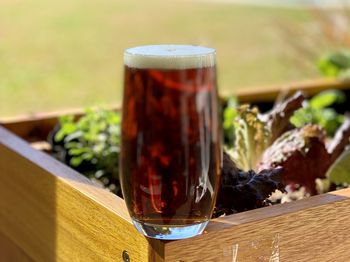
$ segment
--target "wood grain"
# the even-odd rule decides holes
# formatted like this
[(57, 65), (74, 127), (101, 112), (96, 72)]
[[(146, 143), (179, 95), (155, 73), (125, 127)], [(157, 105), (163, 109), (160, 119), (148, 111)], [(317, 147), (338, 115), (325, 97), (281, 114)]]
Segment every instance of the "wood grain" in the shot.
[[(35, 261), (122, 261), (122, 253), (125, 249), (129, 254), (132, 261), (149, 261), (150, 256), (155, 261), (163, 261), (162, 257), (157, 255), (163, 252), (151, 249), (147, 239), (137, 232), (131, 223), (123, 200), (103, 189), (97, 187), (89, 181), (71, 169), (43, 153), (35, 150), (26, 143), (0, 127), (0, 231)], [(162, 250), (162, 244), (158, 243), (158, 248)]]
[[(60, 116), (67, 115), (73, 115), (79, 117), (83, 115), (85, 111), (84, 109), (68, 109), (54, 112), (42, 113), (38, 113), (25, 115), (14, 117), (0, 119), (0, 125), (4, 126), (8, 130), (20, 137), (29, 141), (35, 141), (46, 140), (49, 133), (57, 123)], [(112, 105), (108, 107), (113, 110), (120, 108), (120, 107), (116, 105)]]
[(253, 261), (303, 261), (307, 262), (334, 261), (349, 261), (350, 255), (350, 237), (348, 236), (350, 228), (350, 188), (286, 204), (254, 210), (214, 220), (210, 223), (205, 234), (196, 238), (167, 243), (165, 247), (165, 257), (166, 261)]
[(280, 93), (291, 94), (297, 91), (302, 91), (308, 95), (314, 95), (320, 92), (331, 88), (345, 90), (350, 88), (350, 81), (346, 80), (328, 79), (318, 79), (314, 80), (310, 80), (301, 82), (290, 82), (286, 84), (263, 86), (259, 86), (247, 88), (243, 88), (239, 89), (236, 93), (225, 95), (236, 95), (239, 101), (247, 103), (269, 102), (273, 102)]
[(12, 242), (9, 238), (4, 235), (0, 233), (0, 261), (3, 262), (32, 262), (33, 260), (28, 256), (27, 256), (23, 250)]

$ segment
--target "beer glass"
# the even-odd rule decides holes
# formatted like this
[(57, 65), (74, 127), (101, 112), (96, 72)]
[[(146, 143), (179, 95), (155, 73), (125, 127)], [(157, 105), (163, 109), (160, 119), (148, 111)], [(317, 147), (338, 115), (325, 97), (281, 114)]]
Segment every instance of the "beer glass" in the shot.
[(130, 215), (135, 226), (139, 231), (148, 237), (167, 240), (188, 238), (202, 233), (212, 214), (219, 184), (221, 165), (221, 131), (218, 120), (215, 55), (214, 49), (199, 46), (179, 45), (155, 45), (151, 46), (143, 46), (127, 49), (124, 53), (125, 76), (124, 83), (124, 94), (122, 112), (122, 129), (120, 167), (120, 177), (123, 195)]

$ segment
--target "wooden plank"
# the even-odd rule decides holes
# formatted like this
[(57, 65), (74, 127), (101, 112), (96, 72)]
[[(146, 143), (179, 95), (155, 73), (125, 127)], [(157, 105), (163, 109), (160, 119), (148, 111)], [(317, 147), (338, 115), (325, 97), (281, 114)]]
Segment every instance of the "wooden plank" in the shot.
[(80, 115), (84, 113), (82, 109), (71, 109), (57, 112), (41, 113), (31, 114), (14, 117), (8, 118), (4, 118), (0, 120), (0, 124), (13, 133), (25, 139), (28, 139), (33, 141), (38, 140), (46, 140), (47, 135), (53, 128), (57, 122), (59, 117), (66, 114)]
[[(20, 137), (29, 141), (35, 141), (46, 140), (49, 133), (54, 127), (57, 123), (60, 116), (67, 115), (73, 115), (79, 117), (84, 114), (85, 110), (83, 109), (68, 109), (54, 112), (42, 113), (31, 114), (14, 117), (0, 119), (0, 124), (13, 133)], [(115, 110), (120, 107), (116, 105), (112, 105), (107, 108)]]
[(350, 239), (348, 235), (350, 228), (350, 189), (346, 189), (316, 196), (291, 203), (264, 208), (229, 216), (211, 221), (204, 235), (191, 239), (167, 243), (165, 249), (165, 261), (276, 261), (303, 261), (307, 262), (332, 261), (349, 261), (350, 255)]
[(0, 233), (0, 261), (3, 262), (32, 262), (33, 260), (23, 252), (23, 250), (16, 245), (8, 238), (4, 235)]
[(0, 124), (13, 133), (29, 141), (33, 142), (35, 141), (46, 140), (49, 133), (53, 128), (56, 124), (58, 120), (57, 117), (49, 117), (47, 118), (29, 118), (22, 121), (15, 118), (6, 122), (0, 122)]
[(297, 91), (302, 91), (308, 95), (313, 95), (319, 92), (329, 89), (336, 89), (345, 90), (350, 89), (350, 80), (324, 79), (317, 79), (315, 80), (311, 80), (300, 82), (290, 82), (286, 84), (273, 85), (265, 86), (259, 86), (247, 88), (242, 88), (232, 94), (225, 94), (228, 95), (236, 95), (239, 101), (246, 103), (269, 102), (273, 102), (281, 93), (286, 94), (291, 94)]
[[(318, 80), (313, 80), (301, 82), (290, 82), (289, 84), (266, 86), (260, 86), (248, 88), (242, 88), (237, 91), (239, 92), (225, 94), (226, 96), (233, 95), (237, 96), (240, 102), (246, 103), (247, 102), (251, 103), (266, 102), (271, 102), (275, 100), (281, 92), (284, 93), (291, 93), (300, 90), (309, 95), (313, 95), (321, 91), (332, 88), (343, 89), (350, 89), (350, 81), (344, 81), (333, 79), (320, 79)], [(78, 117), (84, 113), (84, 110), (80, 109), (70, 109), (62, 111), (45, 113), (41, 113), (26, 115), (4, 119), (0, 119), (0, 124), (15, 134), (29, 141), (35, 141), (46, 140), (47, 136), (57, 122), (59, 116), (66, 115), (64, 114), (74, 115)], [(112, 105), (110, 108), (117, 110), (121, 107), (118, 105)]]
[[(286, 84), (253, 87), (247, 88), (241, 88), (236, 92), (224, 94), (227, 96), (234, 95), (242, 102), (256, 102), (271, 102), (275, 100), (281, 92), (284, 93), (292, 93), (296, 91), (301, 90), (309, 95), (313, 95), (321, 91), (332, 88), (341, 89), (350, 89), (350, 81), (345, 81), (334, 79), (320, 79), (316, 80), (312, 80), (300, 82), (291, 82)], [(65, 114), (81, 116), (85, 111), (81, 109), (70, 109), (68, 110), (53, 112), (32, 114), (9, 118), (4, 118), (0, 119), (0, 124), (19, 136), (26, 139), (39, 140), (44, 140), (57, 122), (58, 117)], [(120, 105), (113, 105), (109, 107), (118, 110)]]
[(162, 261), (163, 247), (161, 243), (157, 243), (158, 250), (154, 250), (146, 238), (139, 234), (132, 225), (123, 200), (103, 189), (98, 187), (76, 172), (47, 155), (32, 148), (26, 143), (0, 126), (0, 230), (30, 257), (37, 261), (122, 261), (123, 250), (128, 251), (131, 261), (147, 261), (151, 258), (155, 261)]

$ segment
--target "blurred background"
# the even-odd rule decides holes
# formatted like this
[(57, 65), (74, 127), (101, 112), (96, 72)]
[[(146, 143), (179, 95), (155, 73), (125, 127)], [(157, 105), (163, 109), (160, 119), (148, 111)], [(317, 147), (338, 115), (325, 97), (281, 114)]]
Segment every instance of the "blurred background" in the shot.
[(138, 1), (102, 0), (49, 1), (41, 0), (0, 0), (0, 118), (31, 113), (92, 106), (116, 104), (121, 102), (123, 78), (123, 50), (128, 47), (146, 44), (167, 43), (183, 43), (204, 45), (216, 48), (218, 53), (219, 89), (222, 95), (234, 94), (237, 90), (248, 87), (284, 83), (322, 77), (316, 64), (322, 55), (348, 47), (350, 43), (349, 23), (350, 13), (347, 5), (349, 1), (319, 1), (293, 0), (289, 1), (257, 0), (176, 0), (167, 2), (159, 0)]

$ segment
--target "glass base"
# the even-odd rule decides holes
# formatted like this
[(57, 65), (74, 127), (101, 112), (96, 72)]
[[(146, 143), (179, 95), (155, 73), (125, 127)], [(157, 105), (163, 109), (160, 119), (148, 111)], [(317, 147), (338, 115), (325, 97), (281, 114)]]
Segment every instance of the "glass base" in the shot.
[(132, 219), (133, 223), (140, 233), (148, 237), (163, 240), (175, 240), (188, 238), (193, 237), (202, 233), (207, 225), (209, 221), (206, 221), (201, 223), (189, 225), (157, 225), (145, 223), (142, 223), (136, 220)]

